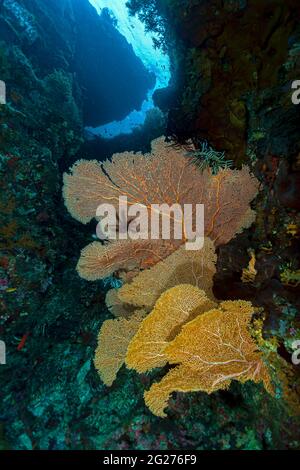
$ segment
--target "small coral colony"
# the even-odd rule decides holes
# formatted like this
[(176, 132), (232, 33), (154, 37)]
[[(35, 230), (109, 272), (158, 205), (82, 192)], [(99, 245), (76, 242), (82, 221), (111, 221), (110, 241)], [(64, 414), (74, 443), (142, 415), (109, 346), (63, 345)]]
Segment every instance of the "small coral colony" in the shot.
[(186, 149), (166, 142), (163, 137), (153, 142), (151, 154), (119, 153), (103, 163), (95, 161), (78, 161), (64, 178), (64, 201), (71, 215), (80, 222), (87, 223), (96, 217), (97, 206), (106, 203), (114, 204), (117, 214), (119, 197), (127, 196), (128, 205), (139, 204), (151, 211), (151, 204), (204, 204), (205, 245), (199, 250), (186, 250), (184, 240), (138, 239), (95, 241), (83, 249), (76, 269), (82, 278), (92, 281), (113, 277), (121, 279), (120, 286), (107, 292), (106, 303), (114, 318), (104, 321), (99, 334), (94, 363), (104, 384), (111, 386), (123, 364), (141, 374), (156, 368), (165, 367), (166, 373), (160, 382), (154, 383), (144, 395), (146, 405), (156, 416), (165, 417), (169, 399), (173, 392), (205, 392), (209, 394), (229, 387), (233, 379), (242, 383), (250, 380), (263, 385), (267, 393), (275, 394), (278, 387), (287, 388), (287, 381), (276, 373), (279, 362), (281, 370), (289, 366), (276, 354), (276, 346), (262, 337), (262, 312), (256, 310), (251, 302), (240, 299), (224, 301), (215, 298), (213, 292), (213, 278), (216, 271), (216, 247), (227, 243), (237, 234), (252, 225), (256, 215), (249, 205), (259, 192), (259, 183), (246, 166), (239, 170), (219, 167), (219, 171), (199, 167)]

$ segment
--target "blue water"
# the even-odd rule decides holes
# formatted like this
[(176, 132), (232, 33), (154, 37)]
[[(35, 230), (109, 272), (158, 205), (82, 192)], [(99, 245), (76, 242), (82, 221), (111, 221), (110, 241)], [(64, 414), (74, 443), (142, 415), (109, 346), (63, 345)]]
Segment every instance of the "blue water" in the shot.
[(143, 23), (136, 17), (130, 16), (126, 7), (126, 0), (89, 0), (100, 15), (103, 8), (108, 8), (117, 20), (116, 26), (119, 31), (126, 39), (129, 44), (131, 44), (135, 53), (142, 61), (148, 70), (154, 73), (156, 77), (156, 85), (149, 93), (140, 110), (136, 110), (130, 113), (126, 118), (121, 121), (114, 121), (95, 128), (87, 127), (88, 132), (107, 138), (112, 138), (121, 134), (130, 134), (134, 128), (140, 126), (144, 123), (147, 112), (154, 107), (152, 96), (156, 89), (163, 88), (169, 84), (170, 76), (170, 64), (169, 57), (159, 49), (155, 49), (153, 43), (153, 33), (146, 33)]

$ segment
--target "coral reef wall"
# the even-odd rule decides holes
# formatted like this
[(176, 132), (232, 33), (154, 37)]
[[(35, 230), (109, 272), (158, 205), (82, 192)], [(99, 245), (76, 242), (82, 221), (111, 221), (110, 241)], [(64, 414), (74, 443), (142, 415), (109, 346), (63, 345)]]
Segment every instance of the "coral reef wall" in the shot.
[[(298, 137), (296, 129), (299, 110), (291, 103), (291, 82), (299, 77), (299, 6), (296, 0), (244, 1), (218, 0), (184, 1), (168, 0), (164, 2), (149, 2), (157, 5), (158, 11), (165, 15), (169, 35), (177, 43), (176, 68), (177, 95), (170, 114), (170, 129), (183, 139), (192, 135), (209, 140), (218, 150), (225, 151), (240, 164), (246, 158), (247, 142), (251, 143), (251, 150), (259, 154), (266, 151), (279, 155), (297, 151)], [(145, 1), (132, 2), (139, 9), (145, 8)], [(287, 133), (286, 123), (289, 119), (289, 129)]]
[[(84, 89), (85, 76), (79, 74), (83, 62), (82, 49), (88, 44), (75, 41), (78, 31), (86, 35), (86, 24), (90, 24), (94, 42), (97, 38), (95, 28), (115, 34), (108, 18), (99, 20), (87, 0), (0, 0), (0, 79), (7, 82), (7, 105), (0, 107), (0, 172), (1, 176), (0, 265), (0, 337), (7, 345), (7, 364), (0, 367), (0, 448), (31, 449), (299, 449), (299, 423), (286, 412), (279, 397), (267, 397), (255, 383), (233, 383), (229, 391), (219, 391), (209, 396), (203, 393), (177, 394), (170, 402), (168, 409), (169, 419), (162, 420), (151, 414), (144, 404), (143, 394), (158, 377), (156, 372), (139, 375), (122, 367), (115, 383), (109, 390), (100, 380), (93, 364), (98, 332), (105, 319), (112, 317), (105, 305), (105, 295), (111, 286), (100, 281), (93, 283), (81, 279), (76, 272), (78, 253), (92, 239), (93, 227), (76, 222), (65, 210), (61, 196), (62, 170), (82, 156), (83, 123), (110, 117), (93, 105), (93, 114), (88, 114), (86, 104), (91, 102)], [(297, 126), (300, 108), (291, 104), (290, 81), (299, 78), (299, 21), (296, 1), (197, 1), (167, 0), (163, 2), (146, 0), (146, 5), (161, 7), (168, 26), (166, 42), (172, 41), (173, 73), (173, 88), (161, 94), (160, 100), (169, 111), (168, 132), (180, 141), (191, 138), (196, 146), (204, 138), (239, 165), (244, 162), (251, 166), (262, 186), (255, 208), (258, 215), (255, 225), (225, 246), (219, 247), (214, 293), (218, 298), (251, 300), (258, 307), (264, 307), (266, 316), (265, 335), (277, 335), (282, 356), (290, 361), (290, 344), (299, 325), (298, 303), (299, 265), (297, 246), (299, 239), (299, 135)], [(140, 68), (144, 84), (137, 99), (139, 103), (152, 79)], [(137, 103), (129, 102), (124, 109), (118, 108), (121, 114)], [(80, 6), (86, 23), (80, 26)], [(85, 67), (92, 62), (93, 55), (87, 57)], [(299, 375), (299, 367), (292, 372)], [(90, 92), (96, 84), (90, 83)]]

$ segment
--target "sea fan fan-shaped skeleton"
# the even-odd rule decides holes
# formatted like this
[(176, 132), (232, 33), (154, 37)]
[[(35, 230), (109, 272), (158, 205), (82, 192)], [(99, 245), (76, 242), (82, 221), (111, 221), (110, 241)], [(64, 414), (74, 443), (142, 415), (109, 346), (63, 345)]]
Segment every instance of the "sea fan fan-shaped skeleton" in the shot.
[[(119, 197), (126, 197), (128, 205), (138, 204), (146, 208), (150, 219), (153, 211), (152, 204), (166, 204), (170, 206), (177, 203), (183, 208), (185, 204), (191, 204), (194, 210), (197, 204), (204, 204), (205, 235), (211, 238), (216, 246), (227, 243), (234, 235), (253, 222), (254, 214), (248, 206), (258, 192), (258, 181), (251, 175), (247, 166), (239, 170), (224, 169), (214, 176), (208, 168), (201, 172), (182, 148), (166, 143), (163, 137), (152, 142), (152, 154), (130, 153), (114, 154), (111, 161), (100, 162), (79, 160), (73, 167), (70, 174), (65, 174), (63, 191), (65, 203), (71, 215), (80, 222), (85, 223), (96, 217), (97, 208), (102, 204), (109, 203), (113, 205), (119, 218)], [(78, 264), (78, 271), (81, 277), (90, 280), (102, 279), (118, 270), (133, 271), (133, 265), (137, 271), (154, 265), (177, 249), (186, 240), (161, 240), (151, 240), (149, 228), (149, 240), (122, 240), (112, 241), (105, 245), (95, 242), (84, 249)]]

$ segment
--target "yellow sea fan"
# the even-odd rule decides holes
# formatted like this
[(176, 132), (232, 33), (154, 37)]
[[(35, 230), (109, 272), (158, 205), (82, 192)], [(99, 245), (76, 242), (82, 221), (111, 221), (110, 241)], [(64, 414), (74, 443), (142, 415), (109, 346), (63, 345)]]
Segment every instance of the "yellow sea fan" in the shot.
[(257, 346), (250, 334), (248, 328), (254, 309), (251, 302), (243, 301), (224, 301), (216, 308), (206, 312), (183, 326), (181, 331), (178, 335), (165, 349), (165, 353), (168, 357), (168, 361), (173, 364), (184, 363), (193, 369), (205, 372), (209, 369), (211, 378), (215, 371), (225, 377), (248, 374), (251, 369), (256, 369), (256, 363), (260, 356), (257, 352)]
[(127, 349), (130, 341), (137, 331), (146, 312), (138, 311), (128, 319), (122, 318), (107, 320), (103, 323), (98, 336), (98, 346), (96, 350), (94, 361), (95, 366), (102, 380), (107, 386), (111, 386), (114, 381), (119, 370), (124, 363)]
[(153, 368), (163, 366), (167, 362), (167, 358), (164, 352), (166, 346), (176, 335), (183, 324), (201, 313), (207, 311), (216, 304), (206, 296), (205, 292), (192, 285), (183, 284), (170, 289), (160, 297), (151, 313), (143, 320), (138, 331), (129, 345), (126, 357), (126, 364), (128, 368), (132, 368), (139, 372), (145, 372)]
[(115, 288), (108, 291), (106, 296), (105, 301), (107, 307), (114, 316), (115, 317), (123, 317), (127, 318), (131, 316), (134, 312), (137, 309), (132, 305), (130, 305), (122, 302), (119, 298), (118, 293), (119, 289)]
[[(152, 413), (157, 416), (162, 418), (167, 417), (167, 415), (164, 410), (168, 406), (168, 402), (172, 393), (175, 392), (192, 392), (203, 391), (202, 378), (202, 373), (198, 373), (195, 371), (184, 365), (180, 365), (170, 370), (162, 379), (159, 383), (154, 383), (149, 390), (144, 393), (145, 403)], [(226, 388), (225, 383), (220, 388)]]
[(171, 393), (177, 391), (203, 391), (210, 394), (215, 391), (228, 388), (232, 380), (237, 380), (242, 383), (251, 380), (257, 383), (262, 382), (269, 393), (273, 392), (269, 373), (255, 342), (249, 331), (249, 326), (254, 309), (250, 302), (242, 301), (226, 301), (221, 303), (219, 307), (206, 312), (183, 326), (181, 332), (164, 349), (164, 356), (170, 364), (180, 364), (176, 368), (170, 371), (159, 383), (153, 384), (149, 391), (145, 393), (146, 403), (154, 414), (162, 417), (166, 416), (164, 411)]
[(213, 277), (216, 271), (216, 256), (213, 242), (209, 239), (205, 237), (203, 249), (194, 251), (186, 250), (184, 246), (181, 247), (175, 252), (168, 257), (151, 268), (143, 271), (133, 279), (131, 283), (127, 283), (118, 290), (118, 298), (126, 304), (130, 304), (136, 307), (145, 308), (150, 311), (162, 293), (174, 286), (181, 284), (188, 284), (196, 286), (205, 291), (208, 297), (213, 298), (212, 288), (213, 286)]

